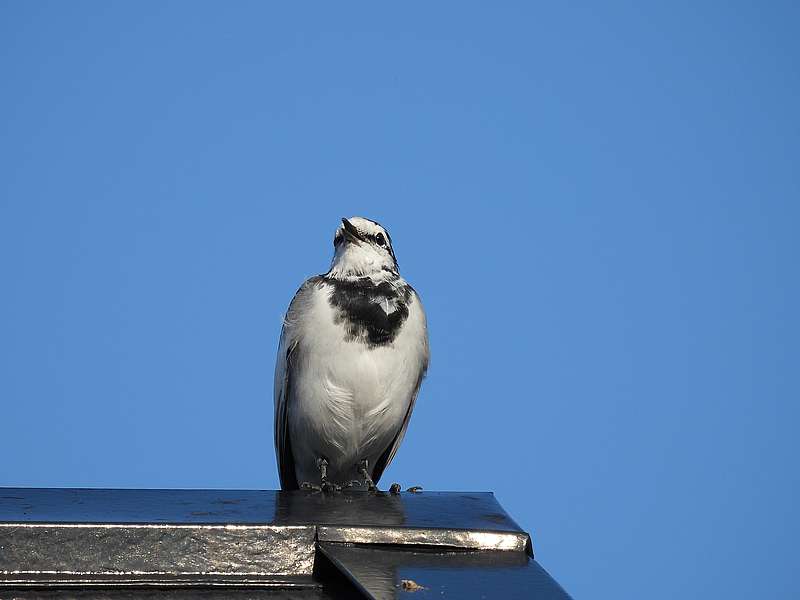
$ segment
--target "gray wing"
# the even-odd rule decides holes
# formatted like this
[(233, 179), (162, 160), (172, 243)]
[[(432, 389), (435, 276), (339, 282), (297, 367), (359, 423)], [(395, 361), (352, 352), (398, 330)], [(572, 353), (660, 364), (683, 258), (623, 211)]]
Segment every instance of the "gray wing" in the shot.
[[(415, 385), (410, 403), (401, 426), (390, 444), (384, 452), (377, 460), (373, 468), (371, 476), (374, 483), (377, 484), (385, 469), (393, 459), (402, 441), (408, 427), (410, 419), (420, 388), (422, 382), (426, 374), (429, 363), (429, 350), (427, 336), (427, 328), (425, 328), (425, 340), (421, 366), (418, 378)], [(416, 302), (420, 302), (419, 298), (415, 292), (413, 297)]]
[(295, 295), (286, 314), (281, 334), (276, 362), (274, 381), (274, 417), (275, 445), (281, 488), (287, 490), (299, 488), (295, 468), (295, 462), (289, 432), (289, 413), (292, 403), (292, 381), (295, 376), (301, 350), (298, 321), (309, 301), (310, 294), (320, 281), (321, 277), (313, 277), (304, 283)]

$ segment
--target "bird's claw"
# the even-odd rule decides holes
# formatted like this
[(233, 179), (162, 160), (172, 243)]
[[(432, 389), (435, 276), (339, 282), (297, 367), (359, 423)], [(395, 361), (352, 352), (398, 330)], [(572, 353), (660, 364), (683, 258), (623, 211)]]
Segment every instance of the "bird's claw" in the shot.
[(389, 487), (389, 492), (394, 495), (398, 495), (401, 491), (401, 487), (399, 483), (394, 483)]
[(300, 489), (304, 490), (308, 490), (317, 491), (317, 492), (322, 491), (322, 487), (318, 485), (308, 482), (302, 482), (300, 485)]
[(373, 492), (379, 491), (377, 487), (370, 476), (369, 471), (369, 461), (366, 459), (364, 459), (358, 464), (357, 469), (359, 473), (364, 479), (367, 486), (368, 491)]
[(352, 480), (348, 482), (342, 487), (347, 488), (361, 487), (362, 483), (360, 480)]
[(423, 491), (423, 487), (421, 486), (412, 486), (407, 489), (407, 492), (413, 493), (415, 494), (419, 493)]

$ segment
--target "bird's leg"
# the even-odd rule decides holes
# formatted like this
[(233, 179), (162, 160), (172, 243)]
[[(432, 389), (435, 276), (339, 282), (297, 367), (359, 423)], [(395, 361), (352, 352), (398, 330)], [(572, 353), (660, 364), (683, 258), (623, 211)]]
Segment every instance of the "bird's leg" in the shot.
[(317, 458), (317, 466), (320, 471), (321, 489), (324, 492), (333, 492), (338, 491), (342, 488), (328, 481), (327, 472), (328, 465), (328, 461), (324, 458)]
[(321, 483), (325, 483), (327, 480), (327, 471), (328, 463), (326, 459), (322, 458), (318, 458), (316, 462), (318, 468), (320, 472)]
[(363, 477), (369, 491), (376, 491), (377, 487), (370, 477), (368, 470), (368, 459), (363, 459), (358, 466), (358, 473)]

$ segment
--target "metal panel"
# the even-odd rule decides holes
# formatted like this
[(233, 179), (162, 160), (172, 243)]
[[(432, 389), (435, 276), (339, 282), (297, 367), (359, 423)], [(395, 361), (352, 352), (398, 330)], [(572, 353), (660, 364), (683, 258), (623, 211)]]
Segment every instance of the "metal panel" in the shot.
[(255, 587), (263, 588), (310, 589), (321, 588), (323, 584), (311, 576), (288, 576), (278, 579), (253, 575), (193, 574), (189, 575), (151, 574), (134, 573), (130, 574), (75, 574), (53, 573), (22, 573), (0, 575), (0, 590), (5, 586), (20, 589), (41, 589), (58, 587), (72, 590), (88, 588), (119, 589), (132, 587), (173, 589), (194, 588), (220, 588), (231, 589)]
[(499, 504), (491, 492), (430, 492), (391, 494), (384, 492), (372, 493), (350, 490), (331, 495), (310, 491), (137, 489), (21, 488), (0, 488), (0, 522), (161, 523), (237, 523), (291, 525), (315, 523), (333, 525), (360, 525), (450, 528), (522, 532), (520, 528)]
[(478, 599), (497, 598), (508, 599), (569, 600), (569, 596), (537, 562), (524, 553), (496, 551), (450, 551), (323, 543), (319, 543), (320, 550), (370, 598), (378, 600), (390, 600), (408, 595), (421, 600), (428, 598)]
[(89, 600), (143, 598), (181, 600), (191, 597), (274, 598), (394, 598), (409, 591), (421, 597), (514, 597), (568, 598), (531, 556), (530, 537), (502, 509), (491, 493), (426, 492), (393, 494), (350, 491), (329, 495), (311, 491), (34, 489), (0, 488), (0, 600), (79, 597)]
[(276, 523), (276, 498), (278, 493), (274, 491), (240, 490), (107, 489), (28, 488), (0, 488), (0, 522), (83, 523), (106, 523), (249, 524), (299, 524), (299, 523)]
[(0, 524), (0, 573), (83, 573), (190, 574), (209, 573), (249, 575), (310, 575), (313, 567), (315, 528), (310, 526), (205, 525), (85, 524), (23, 524)]
[(65, 588), (35, 589), (0, 589), (0, 600), (331, 600), (359, 598), (358, 592), (340, 594), (320, 588), (293, 589), (289, 588), (231, 589), (209, 588), (203, 589), (117, 588), (95, 588), (82, 589)]
[(356, 491), (346, 491), (340, 494), (330, 495), (302, 492), (278, 492), (276, 517), (280, 523), (306, 523), (313, 522), (319, 525), (338, 526), (370, 526), (388, 528), (439, 529), (453, 529), (525, 533), (502, 508), (492, 493), (440, 492), (403, 493), (394, 495), (384, 492), (375, 494)]
[[(105, 537), (119, 535), (131, 540), (148, 533), (135, 531), (134, 525), (269, 525), (275, 527), (273, 537), (279, 540), (279, 528), (293, 525), (318, 526), (319, 538), (325, 541), (364, 542), (390, 544), (431, 545), (523, 551), (529, 545), (529, 537), (500, 506), (491, 493), (460, 493), (432, 492), (392, 494), (351, 491), (330, 495), (307, 491), (292, 492), (225, 490), (106, 490), (84, 489), (24, 489), (0, 488), (0, 522), (19, 524), (124, 524), (128, 527), (105, 532)], [(153, 533), (148, 537), (164, 535), (164, 544), (178, 544), (169, 538), (186, 539), (186, 533), (162, 529), (160, 534)], [(89, 542), (103, 536), (96, 531), (89, 536)], [(233, 539), (236, 533), (225, 534)]]

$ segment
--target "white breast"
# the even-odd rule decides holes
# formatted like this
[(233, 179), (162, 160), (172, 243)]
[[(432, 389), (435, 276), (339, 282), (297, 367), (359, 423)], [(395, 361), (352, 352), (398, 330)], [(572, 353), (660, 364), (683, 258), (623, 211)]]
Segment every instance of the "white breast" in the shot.
[[(409, 315), (393, 342), (385, 346), (369, 347), (360, 341), (347, 341), (344, 325), (336, 323), (334, 310), (328, 302), (328, 288), (315, 289), (305, 312), (296, 324), (298, 339), (302, 349), (293, 382), (292, 401), (289, 411), (289, 428), (298, 481), (319, 481), (316, 458), (323, 457), (329, 461), (329, 478), (340, 483), (359, 478), (355, 467), (360, 460), (367, 458), (372, 466), (397, 436), (414, 396), (427, 355), (427, 336), (424, 309), (415, 293), (409, 305)], [(391, 311), (395, 308), (389, 303), (386, 307)]]

